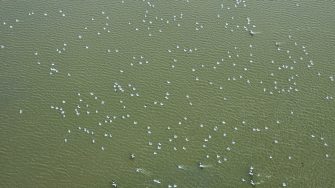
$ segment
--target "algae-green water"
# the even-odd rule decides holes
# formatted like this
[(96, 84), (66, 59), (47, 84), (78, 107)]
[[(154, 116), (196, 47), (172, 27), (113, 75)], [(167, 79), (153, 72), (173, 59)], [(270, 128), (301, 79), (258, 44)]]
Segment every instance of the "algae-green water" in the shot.
[(334, 62), (335, 36), (334, 1), (208, 0), (154, 0), (66, 1), (62, 0), (42, 1), (15, 1), (1, 0), (0, 6), (0, 187), (163, 187), (242, 188), (299, 187), (326, 188), (335, 187), (335, 102), (335, 66)]

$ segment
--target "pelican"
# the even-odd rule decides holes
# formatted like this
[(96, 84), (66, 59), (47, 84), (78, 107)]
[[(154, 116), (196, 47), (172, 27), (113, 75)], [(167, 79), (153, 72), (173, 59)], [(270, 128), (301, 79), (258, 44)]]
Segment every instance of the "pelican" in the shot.
[(207, 166), (203, 165), (200, 161), (199, 164), (199, 168), (202, 169), (206, 167)]
[(162, 183), (158, 180), (156, 179), (152, 180), (156, 183), (160, 184)]
[(252, 36), (256, 35), (254, 34), (259, 34), (261, 32), (257, 32), (250, 30), (249, 29), (249, 34)]

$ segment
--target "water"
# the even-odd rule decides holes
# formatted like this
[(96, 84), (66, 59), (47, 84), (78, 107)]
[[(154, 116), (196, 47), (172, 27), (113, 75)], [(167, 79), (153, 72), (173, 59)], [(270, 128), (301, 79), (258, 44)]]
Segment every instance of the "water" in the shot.
[(335, 67), (332, 62), (334, 58), (334, 3), (330, 1), (167, 1), (124, 1), (91, 2), (73, 1), (28, 2), (24, 1), (1, 1), (0, 21), (1, 95), (0, 119), (1, 133), (0, 141), (1, 187), (123, 187), (250, 187), (253, 183), (257, 187), (330, 187), (334, 186), (334, 101), (335, 90), (334, 83)]

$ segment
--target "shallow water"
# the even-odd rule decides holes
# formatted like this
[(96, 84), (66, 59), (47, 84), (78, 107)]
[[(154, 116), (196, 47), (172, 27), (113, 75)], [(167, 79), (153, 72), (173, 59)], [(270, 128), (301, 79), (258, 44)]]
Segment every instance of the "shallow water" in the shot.
[[(0, 1), (0, 105), (0, 144), (0, 187), (113, 187), (113, 181), (119, 187), (250, 187), (254, 184), (258, 187), (332, 187), (335, 167), (334, 160), (335, 87), (334, 42), (334, 1), (209, 1), (191, 0), (169, 1), (125, 1), (83, 1)], [(129, 159), (131, 154), (135, 155), (135, 159)]]

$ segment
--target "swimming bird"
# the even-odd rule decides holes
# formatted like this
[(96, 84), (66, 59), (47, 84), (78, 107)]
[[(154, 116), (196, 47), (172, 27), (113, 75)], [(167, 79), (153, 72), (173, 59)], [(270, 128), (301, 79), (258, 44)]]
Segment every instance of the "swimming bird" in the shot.
[(112, 187), (117, 188), (117, 185), (115, 181), (112, 182)]

